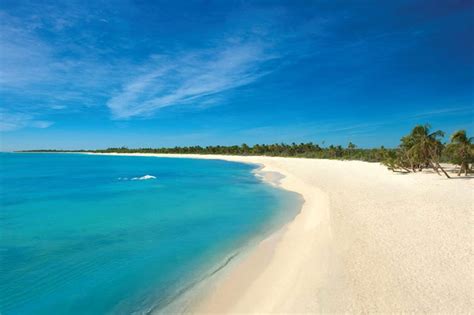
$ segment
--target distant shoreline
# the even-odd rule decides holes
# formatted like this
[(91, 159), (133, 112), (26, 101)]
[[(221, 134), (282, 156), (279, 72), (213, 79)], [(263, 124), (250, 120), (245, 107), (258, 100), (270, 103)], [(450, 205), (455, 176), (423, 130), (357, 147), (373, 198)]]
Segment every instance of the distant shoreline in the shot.
[(263, 170), (283, 174), (280, 187), (301, 194), (305, 201), (301, 211), (294, 220), (262, 242), (203, 292), (199, 302), (193, 301), (186, 312), (197, 313), (321, 313), (349, 312), (467, 312), (473, 309), (472, 289), (474, 281), (470, 271), (474, 268), (471, 246), (474, 184), (472, 180), (448, 180), (432, 173), (400, 175), (389, 172), (383, 165), (356, 161), (347, 161), (248, 156), (149, 154), (124, 154), (122, 155), (214, 159), (264, 165)]

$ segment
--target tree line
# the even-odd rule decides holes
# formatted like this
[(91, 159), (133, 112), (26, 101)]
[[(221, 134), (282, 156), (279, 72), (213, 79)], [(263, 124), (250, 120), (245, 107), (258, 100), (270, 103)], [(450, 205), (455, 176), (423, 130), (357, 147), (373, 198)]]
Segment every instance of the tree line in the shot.
[(250, 146), (246, 144), (226, 146), (189, 146), (165, 148), (129, 148), (125, 147), (96, 150), (76, 150), (72, 151), (56, 150), (30, 150), (26, 152), (84, 152), (107, 153), (144, 153), (167, 154), (207, 154), (230, 155), (253, 155), (310, 158), (325, 159), (358, 160), (370, 162), (380, 162), (387, 166), (390, 170), (398, 172), (417, 172), (430, 167), (439, 174), (443, 173), (446, 177), (450, 176), (439, 163), (448, 162), (459, 166), (459, 176), (462, 172), (466, 175), (471, 172), (474, 161), (474, 150), (473, 137), (469, 138), (464, 130), (458, 131), (451, 136), (449, 143), (442, 143), (440, 138), (444, 137), (444, 132), (438, 130), (431, 133), (429, 125), (419, 125), (414, 127), (412, 131), (401, 139), (400, 144), (397, 148), (386, 148), (382, 146), (378, 148), (359, 148), (351, 142), (346, 147), (332, 145), (324, 147), (312, 142), (304, 143), (294, 143), (256, 144)]
[(355, 145), (351, 143), (346, 147), (331, 145), (327, 147), (322, 147), (317, 144), (311, 142), (307, 143), (295, 143), (287, 144), (283, 143), (267, 144), (256, 144), (252, 146), (245, 144), (239, 145), (223, 146), (219, 145), (215, 146), (190, 146), (163, 148), (139, 148), (117, 147), (95, 150), (30, 150), (21, 152), (82, 152), (105, 153), (138, 153), (161, 154), (198, 154), (233, 155), (256, 156), (271, 156), (305, 158), (331, 159), (352, 160), (359, 160), (371, 162), (381, 162), (387, 151), (388, 152), (397, 150), (382, 147), (369, 149), (359, 148)]

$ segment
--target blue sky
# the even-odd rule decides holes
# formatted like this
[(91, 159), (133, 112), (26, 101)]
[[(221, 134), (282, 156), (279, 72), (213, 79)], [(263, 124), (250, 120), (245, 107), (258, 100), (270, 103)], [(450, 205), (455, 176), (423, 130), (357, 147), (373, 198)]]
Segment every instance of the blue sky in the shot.
[(345, 145), (351, 141), (362, 147), (392, 146), (417, 123), (428, 123), (449, 133), (462, 128), (473, 134), (474, 68), (474, 6), (472, 1), (151, 1), (18, 1), (2, 0), (0, 4), (0, 125), (2, 150), (42, 148), (102, 148), (114, 146), (144, 147), (285, 142), (307, 142)]

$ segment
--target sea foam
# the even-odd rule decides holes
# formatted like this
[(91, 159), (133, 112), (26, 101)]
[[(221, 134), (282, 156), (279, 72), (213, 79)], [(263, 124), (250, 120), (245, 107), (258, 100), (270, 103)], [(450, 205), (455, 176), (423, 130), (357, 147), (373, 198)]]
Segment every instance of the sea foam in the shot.
[(134, 177), (130, 179), (132, 180), (143, 180), (156, 179), (156, 177), (151, 175), (145, 175), (141, 177)]

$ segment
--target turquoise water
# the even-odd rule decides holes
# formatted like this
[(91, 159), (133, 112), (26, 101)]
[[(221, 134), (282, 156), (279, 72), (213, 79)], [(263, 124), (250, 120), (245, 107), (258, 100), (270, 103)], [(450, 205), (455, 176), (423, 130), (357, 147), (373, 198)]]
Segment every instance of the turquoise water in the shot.
[[(0, 154), (0, 225), (1, 237), (0, 314), (114, 314), (147, 313), (165, 306), (235, 254), (244, 245), (294, 217), (299, 201), (298, 196), (263, 183), (252, 174), (255, 166), (221, 161), (144, 157), (98, 156), (75, 154), (6, 154)], [(140, 181), (145, 174), (156, 177)]]

